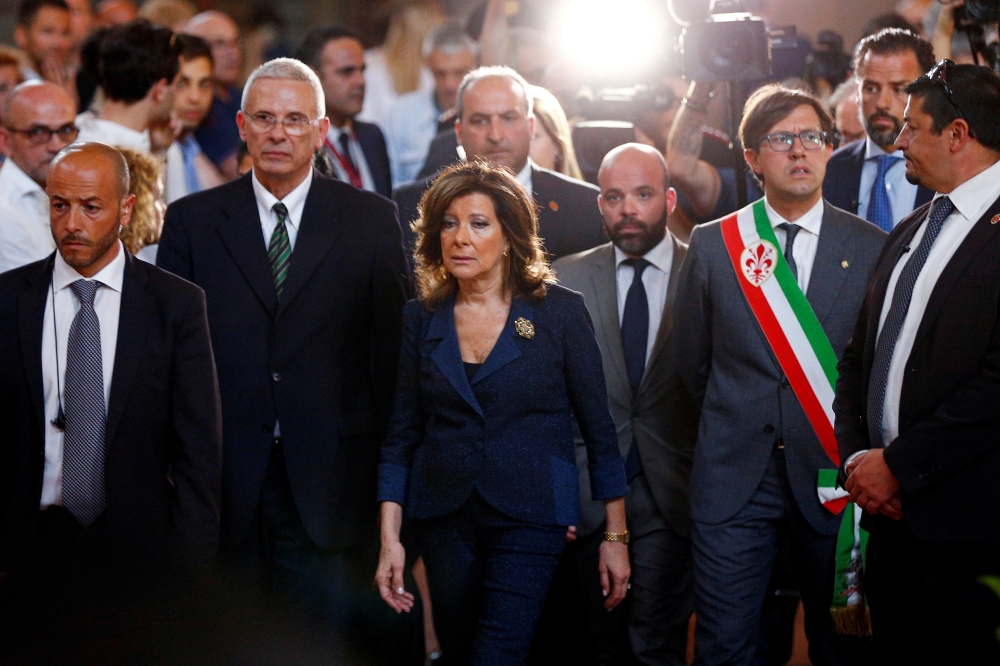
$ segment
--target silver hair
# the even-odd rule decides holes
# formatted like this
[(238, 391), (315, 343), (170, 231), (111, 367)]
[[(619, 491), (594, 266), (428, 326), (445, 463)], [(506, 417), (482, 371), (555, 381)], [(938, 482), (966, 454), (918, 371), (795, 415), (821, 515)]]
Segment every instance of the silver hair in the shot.
[(319, 119), (326, 116), (325, 97), (321, 83), (315, 72), (305, 64), (298, 60), (284, 57), (271, 60), (261, 65), (249, 76), (244, 87), (241, 102), (241, 110), (245, 111), (251, 88), (258, 79), (274, 79), (307, 82), (313, 90)]
[(534, 109), (533, 100), (529, 85), (525, 79), (513, 69), (507, 66), (484, 66), (469, 72), (463, 79), (458, 90), (456, 108), (457, 117), (460, 122), (463, 116), (464, 104), (463, 98), (467, 89), (475, 83), (485, 78), (498, 77), (505, 77), (514, 81), (522, 88), (526, 102), (526, 117), (532, 117)]
[(461, 22), (454, 20), (448, 20), (430, 32), (423, 42), (422, 54), (425, 59), (435, 50), (451, 54), (467, 50), (477, 57), (479, 50), (477, 42), (469, 36)]

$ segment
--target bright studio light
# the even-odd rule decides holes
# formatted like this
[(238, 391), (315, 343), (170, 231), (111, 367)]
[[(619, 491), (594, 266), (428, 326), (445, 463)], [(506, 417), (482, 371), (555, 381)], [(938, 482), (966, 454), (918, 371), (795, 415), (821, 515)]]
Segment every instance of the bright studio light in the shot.
[(588, 71), (598, 74), (624, 74), (640, 70), (652, 63), (657, 56), (665, 51), (665, 13), (663, 0), (572, 0), (567, 3), (557, 25), (562, 55)]

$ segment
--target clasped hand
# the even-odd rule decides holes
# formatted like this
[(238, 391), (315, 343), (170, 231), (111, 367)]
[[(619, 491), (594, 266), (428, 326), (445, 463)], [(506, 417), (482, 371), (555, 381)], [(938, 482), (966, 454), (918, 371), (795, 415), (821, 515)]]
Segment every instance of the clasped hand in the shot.
[(872, 449), (849, 463), (846, 469), (848, 476), (844, 487), (850, 494), (850, 500), (872, 515), (880, 513), (895, 521), (903, 518), (899, 492), (900, 485), (885, 462), (883, 449)]

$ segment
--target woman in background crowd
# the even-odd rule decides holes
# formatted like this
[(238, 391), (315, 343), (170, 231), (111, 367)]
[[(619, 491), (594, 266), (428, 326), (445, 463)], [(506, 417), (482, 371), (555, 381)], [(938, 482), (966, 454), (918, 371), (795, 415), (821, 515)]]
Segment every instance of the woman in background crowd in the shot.
[(357, 119), (386, 126), (388, 122), (390, 109), (399, 96), (419, 89), (429, 91), (434, 88), (434, 78), (423, 65), (423, 42), (432, 30), (445, 21), (447, 17), (437, 0), (417, 0), (395, 9), (390, 16), (388, 30), (385, 41), (382, 46), (366, 51), (366, 85), (364, 105)]
[(135, 196), (130, 223), (122, 230), (120, 237), (127, 250), (140, 259), (155, 264), (156, 253), (166, 210), (161, 162), (149, 154), (119, 147), (119, 151), (124, 156), (129, 169), (130, 183), (129, 193)]
[(530, 147), (530, 157), (537, 166), (555, 171), (570, 177), (583, 180), (583, 175), (578, 163), (573, 146), (571, 129), (566, 116), (559, 102), (552, 93), (542, 87), (530, 86), (533, 99), (535, 120), (535, 131)]
[(421, 298), (406, 304), (395, 408), (379, 471), (382, 547), (376, 578), (383, 600), (398, 612), (411, 610), (415, 597), (403, 588), (404, 550), (398, 538), (404, 510), (412, 522), (434, 599), (434, 618), (443, 653), (450, 664), (523, 664), (565, 542), (566, 529), (579, 520), (578, 475), (574, 462), (573, 416), (575, 412), (588, 450), (593, 497), (605, 501), (608, 533), (600, 551), (600, 574), (609, 610), (625, 598), (629, 574), (624, 501), (627, 485), (613, 421), (610, 416), (600, 352), (582, 296), (558, 286), (541, 248), (534, 202), (508, 170), (477, 161), (449, 166), (422, 198), (418, 223), (415, 270)]

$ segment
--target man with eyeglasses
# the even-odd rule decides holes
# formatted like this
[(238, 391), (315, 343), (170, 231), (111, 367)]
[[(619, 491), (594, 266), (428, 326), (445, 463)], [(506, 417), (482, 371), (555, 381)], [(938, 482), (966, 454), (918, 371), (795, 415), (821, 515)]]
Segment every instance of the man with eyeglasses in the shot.
[(878, 263), (851, 341), (840, 364), (835, 407), (837, 435), (843, 460), (841, 482), (865, 513), (861, 526), (870, 532), (864, 579), (870, 609), (874, 644), (883, 663), (1000, 664), (1000, 598), (984, 584), (1000, 579), (1000, 285), (1000, 81), (990, 68), (943, 61), (905, 88), (909, 97), (896, 147), (906, 158), (906, 178), (935, 192), (934, 199), (908, 216), (895, 228)]
[[(253, 163), (251, 172), (232, 182), (182, 198), (168, 207), (157, 258), (158, 265), (204, 288), (211, 306), (208, 313), (223, 403), (224, 454), (222, 520), (222, 556), (225, 569), (243, 581), (259, 582), (294, 608), (327, 623), (346, 640), (370, 639), (372, 626), (364, 613), (391, 613), (370, 587), (371, 561), (377, 551), (375, 488), (380, 446), (387, 430), (394, 395), (402, 311), (409, 290), (401, 234), (393, 204), (380, 196), (313, 174), (312, 161), (329, 129), (322, 86), (314, 71), (299, 61), (280, 57), (261, 66), (247, 80), (237, 121)], [(382, 636), (378, 649), (390, 651), (404, 644)], [(393, 620), (379, 616), (375, 626), (389, 627)]]
[(905, 87), (931, 68), (934, 63), (934, 52), (931, 43), (906, 29), (888, 28), (863, 39), (855, 50), (854, 67), (861, 118), (868, 138), (839, 147), (830, 158), (823, 187), (824, 195), (831, 204), (860, 216), (888, 232), (914, 209), (930, 201), (933, 192), (924, 187), (906, 180), (903, 154), (893, 145), (903, 125), (903, 112), (907, 99)]
[(765, 191), (764, 198), (721, 220), (696, 227), (678, 280), (669, 353), (674, 367), (702, 411), (690, 485), (696, 600), (695, 664), (750, 664), (755, 651), (762, 606), (780, 540), (788, 538), (804, 607), (810, 658), (813, 664), (865, 664), (867, 640), (835, 634), (830, 610), (834, 587), (835, 548), (846, 501), (823, 482), (836, 472), (839, 462), (831, 415), (836, 359), (846, 346), (886, 233), (823, 200), (822, 183), (831, 148), (833, 121), (820, 101), (806, 93), (769, 84), (749, 96), (739, 131), (746, 161)]
[(0, 273), (45, 258), (55, 249), (49, 222), (49, 201), (44, 189), (49, 165), (58, 152), (76, 139), (79, 131), (74, 123), (76, 103), (63, 88), (52, 83), (33, 81), (18, 85), (6, 99), (0, 115), (4, 121), (0, 129), (0, 151), (8, 156), (0, 170)]

